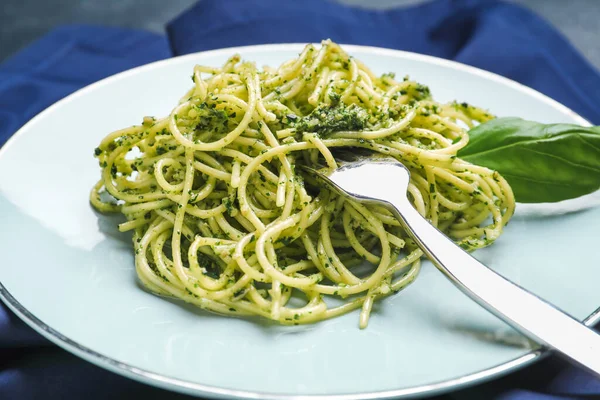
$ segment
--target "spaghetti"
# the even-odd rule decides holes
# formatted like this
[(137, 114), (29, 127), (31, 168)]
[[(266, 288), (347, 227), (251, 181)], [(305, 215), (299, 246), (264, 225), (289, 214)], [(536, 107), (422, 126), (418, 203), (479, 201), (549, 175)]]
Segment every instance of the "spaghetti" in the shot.
[(483, 110), (464, 103), (439, 104), (432, 99), (428, 88), (407, 78), (395, 80), (393, 74), (376, 75), (329, 40), (317, 47), (308, 44), (298, 57), (275, 68), (260, 69), (234, 55), (220, 68), (196, 66), (192, 77), (194, 84), (166, 119), (145, 118), (141, 125), (110, 133), (95, 150), (103, 175), (90, 194), (91, 204), (101, 212), (121, 212), (128, 220), (119, 225), (120, 231), (133, 231), (136, 272), (143, 285), (156, 294), (178, 298), (213, 312), (237, 316), (257, 315), (284, 324), (303, 324), (331, 318), (361, 307), (360, 327), (366, 327), (374, 301), (403, 289), (417, 277), (423, 253), (407, 235), (391, 212), (385, 208), (363, 205), (338, 196), (295, 169), (296, 164), (338, 166), (331, 149), (342, 147), (361, 147), (396, 158), (411, 170), (409, 197), (416, 210), (463, 247), (471, 250), (490, 245), (500, 234), (514, 211), (514, 199), (509, 185), (497, 172), (459, 160), (456, 153), (468, 143), (467, 127), (494, 118)]

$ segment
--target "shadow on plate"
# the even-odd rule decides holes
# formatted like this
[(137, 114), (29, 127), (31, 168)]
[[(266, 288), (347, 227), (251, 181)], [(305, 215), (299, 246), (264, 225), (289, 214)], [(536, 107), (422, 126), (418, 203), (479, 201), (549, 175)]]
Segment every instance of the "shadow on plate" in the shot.
[(447, 329), (461, 334), (467, 335), (479, 341), (527, 350), (533, 350), (540, 347), (538, 344), (522, 335), (508, 326), (504, 327), (491, 329), (490, 327), (483, 325), (477, 325), (474, 321), (454, 321), (451, 323), (446, 323)]
[(558, 217), (568, 214), (577, 213), (589, 210), (596, 207), (600, 207), (600, 190), (593, 193), (577, 198), (554, 203), (547, 203), (527, 204), (519, 203), (517, 204), (515, 216), (524, 219), (536, 219)]

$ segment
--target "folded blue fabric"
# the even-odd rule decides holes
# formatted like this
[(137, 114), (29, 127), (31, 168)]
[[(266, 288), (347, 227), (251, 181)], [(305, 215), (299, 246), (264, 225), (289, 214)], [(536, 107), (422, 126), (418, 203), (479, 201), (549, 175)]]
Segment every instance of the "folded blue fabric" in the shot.
[[(282, 42), (316, 42), (328, 37), (337, 42), (378, 46), (418, 52), (455, 60), (501, 74), (541, 91), (573, 109), (596, 124), (600, 124), (600, 76), (552, 27), (529, 11), (514, 5), (492, 0), (438, 0), (418, 6), (382, 11), (372, 11), (347, 7), (323, 0), (204, 0), (168, 25), (168, 38), (145, 32), (104, 27), (72, 26), (57, 29), (0, 65), (0, 145), (30, 118), (59, 99), (88, 84), (118, 72), (153, 61), (196, 51), (241, 45)], [(149, 399), (182, 399), (190, 397), (166, 392), (131, 381), (82, 361), (52, 345), (31, 330), (1, 304), (0, 309), (0, 399), (126, 399), (142, 397)], [(443, 399), (488, 399), (507, 400), (588, 399), (600, 397), (600, 381), (554, 357), (550, 357), (536, 365), (502, 379), (438, 398)]]
[(113, 28), (86, 26), (70, 26), (57, 29), (45, 36), (0, 65), (0, 145), (22, 125), (51, 104), (82, 87), (119, 72), (154, 61), (172, 56), (167, 39), (163, 36), (146, 32)]

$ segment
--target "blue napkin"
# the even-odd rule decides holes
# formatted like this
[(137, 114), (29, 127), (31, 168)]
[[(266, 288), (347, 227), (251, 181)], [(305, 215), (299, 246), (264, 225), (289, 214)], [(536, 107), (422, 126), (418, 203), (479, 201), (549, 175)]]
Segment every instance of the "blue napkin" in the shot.
[(0, 65), (0, 146), (20, 127), (31, 118), (50, 105), (80, 88), (114, 74), (128, 69), (172, 56), (167, 39), (163, 36), (146, 32), (113, 28), (86, 26), (69, 26), (56, 29), (18, 53)]
[[(171, 56), (209, 49), (241, 45), (282, 42), (317, 42), (326, 37), (341, 43), (370, 45), (412, 51), (452, 59), (498, 73), (537, 89), (571, 108), (596, 124), (600, 124), (600, 76), (563, 37), (544, 21), (529, 11), (512, 4), (491, 0), (438, 0), (423, 5), (383, 11), (371, 11), (348, 7), (322, 0), (204, 0), (167, 25), (168, 37), (145, 32), (105, 27), (76, 26), (62, 27), (52, 32), (0, 65), (0, 145), (29, 119), (56, 101), (83, 86), (123, 70)], [(128, 399), (142, 397), (149, 399), (186, 399), (190, 397), (163, 391), (131, 381), (82, 361), (51, 344), (27, 327), (6, 308), (0, 304), (0, 399)], [(554, 357), (549, 357), (536, 365), (492, 382), (436, 398), (464, 400), (479, 399), (511, 400), (588, 399), (600, 397), (600, 381)]]

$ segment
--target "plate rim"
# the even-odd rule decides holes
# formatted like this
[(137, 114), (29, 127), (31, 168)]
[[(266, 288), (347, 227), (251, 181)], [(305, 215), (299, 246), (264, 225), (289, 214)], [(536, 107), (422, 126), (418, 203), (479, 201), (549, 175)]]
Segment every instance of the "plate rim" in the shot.
[[(400, 389), (349, 394), (320, 394), (300, 395), (289, 393), (268, 393), (255, 391), (232, 389), (197, 383), (160, 374), (125, 363), (104, 355), (80, 344), (56, 330), (38, 318), (19, 302), (0, 281), (0, 299), (24, 322), (44, 337), (65, 350), (95, 365), (139, 382), (170, 390), (195, 396), (207, 395), (213, 397), (276, 400), (342, 400), (359, 399), (364, 400), (397, 398), (411, 396), (427, 396), (458, 389), (505, 375), (541, 359), (551, 353), (549, 349), (541, 347), (508, 361), (470, 374), (437, 382)], [(280, 50), (301, 50), (307, 43), (278, 43), (230, 47), (204, 51), (169, 58), (138, 66), (107, 77), (77, 90), (49, 106), (33, 117), (14, 133), (0, 148), (0, 157), (5, 153), (12, 143), (35, 123), (56, 109), (101, 86), (168, 64), (180, 63), (199, 56), (215, 56), (237, 52), (242, 54), (260, 51), (276, 52)], [(346, 50), (422, 61), (443, 67), (462, 71), (497, 82), (529, 95), (578, 121), (582, 126), (591, 126), (590, 122), (566, 106), (536, 90), (513, 80), (491, 72), (455, 61), (418, 53), (381, 47), (345, 44), (339, 44)], [(600, 307), (583, 320), (584, 325), (591, 326), (600, 320)]]

